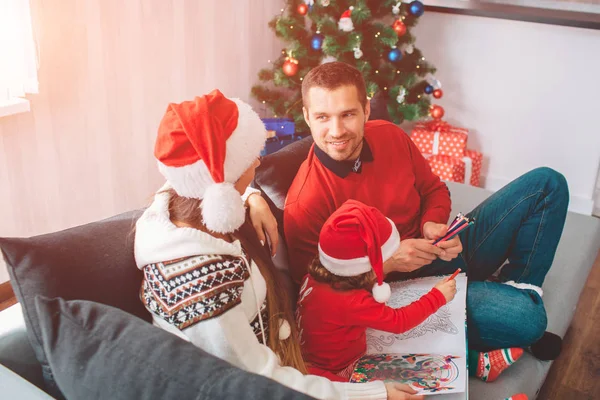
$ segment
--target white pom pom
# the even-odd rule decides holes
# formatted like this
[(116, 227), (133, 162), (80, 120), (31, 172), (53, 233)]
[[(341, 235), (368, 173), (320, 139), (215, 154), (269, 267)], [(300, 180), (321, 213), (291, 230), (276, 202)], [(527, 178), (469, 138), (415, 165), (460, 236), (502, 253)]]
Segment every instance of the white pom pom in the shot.
[(233, 232), (241, 226), (245, 220), (245, 208), (240, 194), (231, 183), (220, 183), (211, 185), (206, 189), (201, 205), (203, 222), (208, 230), (218, 233), (229, 233)]
[(354, 10), (354, 6), (350, 6), (349, 8), (351, 11)]
[(290, 337), (291, 333), (291, 328), (287, 320), (283, 319), (279, 319), (279, 332), (278, 334), (279, 340), (285, 340)]
[(372, 292), (375, 300), (380, 303), (385, 303), (390, 299), (391, 295), (391, 290), (390, 285), (384, 282), (382, 285), (380, 285), (376, 283), (373, 288)]

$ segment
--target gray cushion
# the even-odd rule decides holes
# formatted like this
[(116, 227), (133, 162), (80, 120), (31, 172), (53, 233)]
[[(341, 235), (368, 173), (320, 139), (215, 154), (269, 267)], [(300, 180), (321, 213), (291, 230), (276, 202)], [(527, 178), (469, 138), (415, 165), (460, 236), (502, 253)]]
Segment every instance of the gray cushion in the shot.
[(389, 97), (386, 92), (380, 91), (371, 98), (370, 103), (371, 109), (371, 113), (368, 120), (383, 120), (392, 122), (388, 109)]
[(5, 258), (15, 294), (22, 306), (29, 339), (37, 357), (41, 364), (47, 391), (55, 397), (61, 397), (54, 384), (41, 344), (41, 333), (33, 300), (36, 295), (69, 299), (84, 299), (115, 306), (149, 321), (150, 317), (139, 299), (138, 294), (142, 279), (141, 273), (136, 267), (133, 255), (133, 226), (141, 211), (127, 213), (105, 220), (54, 233), (27, 238), (0, 238), (0, 247)]
[(40, 319), (41, 339), (58, 387), (70, 399), (240, 399), (308, 399), (308, 397), (261, 376), (245, 372), (203, 351), (192, 344), (178, 337), (118, 309), (90, 301), (51, 299), (36, 297), (37, 313)]

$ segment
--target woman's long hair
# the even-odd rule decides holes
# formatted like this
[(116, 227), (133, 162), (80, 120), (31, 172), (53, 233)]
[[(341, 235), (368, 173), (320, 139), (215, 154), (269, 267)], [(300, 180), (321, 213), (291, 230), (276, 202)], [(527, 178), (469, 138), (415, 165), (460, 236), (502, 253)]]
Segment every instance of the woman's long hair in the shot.
[[(242, 246), (256, 264), (266, 283), (267, 292), (266, 296), (267, 302), (268, 324), (267, 345), (279, 358), (282, 365), (292, 367), (307, 375), (307, 369), (301, 354), (297, 329), (291, 307), (290, 298), (279, 278), (278, 274), (270, 258), (260, 243), (251, 225), (247, 222), (232, 235), (241, 242)], [(172, 188), (165, 191), (170, 195), (169, 208), (169, 214), (172, 221), (181, 221), (201, 230), (207, 231), (202, 222), (200, 206), (201, 200), (179, 196)], [(284, 340), (279, 340), (279, 327), (280, 319), (285, 319), (290, 324), (291, 334), (289, 338)]]

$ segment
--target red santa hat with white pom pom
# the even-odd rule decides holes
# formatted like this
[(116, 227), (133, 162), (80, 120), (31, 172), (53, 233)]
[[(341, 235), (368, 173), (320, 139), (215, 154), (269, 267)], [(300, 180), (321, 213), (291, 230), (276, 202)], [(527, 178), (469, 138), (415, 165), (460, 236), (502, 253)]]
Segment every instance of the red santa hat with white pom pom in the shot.
[(384, 282), (383, 263), (389, 259), (400, 246), (400, 236), (393, 222), (387, 218), (378, 210), (355, 200), (348, 200), (328, 218), (321, 230), (319, 238), (319, 261), (328, 271), (335, 275), (345, 277), (357, 276), (373, 270), (377, 279), (372, 291), (374, 299), (383, 304), (389, 300), (391, 293), (390, 286)]
[(231, 233), (242, 225), (245, 219), (245, 208), (240, 194), (233, 185), (258, 157), (266, 139), (266, 130), (262, 121), (249, 105), (238, 99), (228, 99), (217, 89), (208, 94), (179, 104), (170, 103), (160, 124), (154, 153), (160, 170), (172, 188), (182, 197), (201, 199), (202, 217), (206, 228), (216, 233)]

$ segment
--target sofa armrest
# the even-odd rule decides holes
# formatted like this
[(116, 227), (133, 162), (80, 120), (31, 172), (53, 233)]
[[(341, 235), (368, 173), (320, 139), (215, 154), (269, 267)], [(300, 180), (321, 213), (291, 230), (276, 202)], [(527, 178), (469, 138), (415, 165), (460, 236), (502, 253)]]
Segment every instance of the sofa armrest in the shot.
[[(44, 386), (41, 366), (36, 358), (28, 338), (23, 314), (21, 304), (18, 303), (0, 312), (0, 364), (9, 369), (15, 373), (38, 387), (43, 388)], [(2, 397), (2, 392), (0, 388), (0, 397)]]
[(53, 398), (26, 380), (2, 365), (0, 363), (0, 395), (4, 398), (10, 399), (31, 400), (52, 400)]

